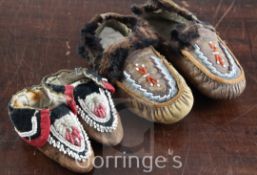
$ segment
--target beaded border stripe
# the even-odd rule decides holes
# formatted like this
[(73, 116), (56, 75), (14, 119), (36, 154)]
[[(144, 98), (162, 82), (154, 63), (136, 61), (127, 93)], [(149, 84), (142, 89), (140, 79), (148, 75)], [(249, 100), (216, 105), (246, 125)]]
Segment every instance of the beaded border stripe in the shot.
[(236, 62), (233, 57), (224, 45), (220, 42), (219, 43), (219, 44), (221, 48), (225, 54), (228, 59), (229, 65), (230, 63), (230, 68), (228, 73), (223, 73), (218, 70), (213, 64), (213, 63), (209, 61), (209, 59), (202, 51), (199, 45), (195, 44), (194, 47), (195, 50), (194, 51), (197, 56), (197, 58), (199, 58), (201, 62), (202, 63), (214, 74), (223, 78), (225, 78), (229, 79), (234, 78), (238, 75), (239, 71), (239, 67), (238, 67)]
[[(66, 115), (70, 115), (68, 116), (73, 118), (72, 119), (81, 132), (82, 136), (81, 135), (81, 140), (80, 144), (72, 144), (70, 140), (66, 137), (60, 134), (62, 133), (61, 129), (58, 124), (52, 124), (50, 127), (50, 134), (48, 138), (48, 143), (59, 150), (59, 151), (68, 156), (76, 160), (84, 162), (88, 157), (91, 150), (89, 139), (82, 126), (75, 115), (74, 114), (70, 112), (70, 113)], [(66, 121), (65, 119), (63, 122)]]
[[(79, 105), (76, 106), (77, 108), (78, 113), (85, 122), (91, 127), (98, 131), (103, 133), (108, 132), (112, 132), (117, 129), (118, 123), (118, 113), (113, 102), (110, 92), (107, 91), (100, 88), (99, 87), (100, 91), (101, 92), (105, 93), (101, 95), (106, 95), (107, 100), (108, 98), (108, 103), (110, 110), (110, 112), (105, 119), (98, 119), (93, 113), (89, 113), (89, 110), (82, 104), (83, 100), (82, 99), (78, 99), (78, 101), (81, 101)], [(104, 124), (108, 123), (111, 122), (110, 126), (104, 126)]]
[[(168, 93), (162, 96), (158, 95), (154, 95), (153, 93), (148, 90), (144, 88), (134, 79), (133, 78), (131, 74), (126, 71), (123, 72), (123, 73), (125, 77), (125, 82), (127, 86), (134, 90), (140, 91), (145, 97), (151, 100), (158, 102), (163, 102), (168, 100), (174, 97), (178, 92), (177, 86), (176, 82), (167, 68), (160, 60), (161, 59), (155, 56), (150, 56), (150, 58), (156, 66), (163, 76), (165, 78), (163, 79), (167, 81), (168, 89)], [(138, 72), (146, 78), (148, 83), (150, 83), (150, 86), (157, 86), (158, 88), (159, 81), (151, 78), (153, 77), (149, 75), (145, 69), (145, 66), (143, 65), (139, 66), (137, 63), (136, 68), (137, 72)]]

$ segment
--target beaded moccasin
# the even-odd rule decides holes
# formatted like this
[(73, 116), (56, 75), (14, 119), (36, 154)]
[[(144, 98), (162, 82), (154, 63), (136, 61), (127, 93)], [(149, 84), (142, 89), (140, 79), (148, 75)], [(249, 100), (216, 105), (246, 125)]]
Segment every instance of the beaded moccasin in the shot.
[(214, 27), (206, 24), (199, 20), (192, 13), (176, 4), (171, 0), (149, 0), (146, 4), (132, 7), (132, 11), (139, 16), (147, 21), (159, 35), (163, 41), (163, 47), (167, 46), (166, 52), (176, 51), (182, 57), (180, 58), (169, 57), (169, 61), (175, 64), (185, 77), (190, 81), (203, 93), (211, 98), (222, 99), (229, 99), (237, 97), (244, 91), (246, 84), (245, 76), (243, 69), (233, 54), (221, 38), (217, 34)]
[(72, 108), (77, 111), (79, 119), (90, 137), (101, 143), (108, 145), (116, 145), (120, 143), (123, 137), (123, 128), (121, 122), (110, 93), (115, 91), (114, 87), (105, 79), (100, 77), (91, 71), (84, 68), (78, 68), (74, 70), (61, 70), (54, 74), (45, 77), (42, 81), (43, 86), (44, 86), (47, 93), (53, 99), (59, 100), (57, 97), (61, 96), (67, 100), (67, 104), (71, 104)]
[(87, 135), (73, 110), (65, 102), (55, 103), (49, 98), (42, 87), (43, 86), (36, 86), (31, 88), (25, 89), (15, 94), (12, 98), (9, 105), (9, 112), (11, 120), (17, 133), (24, 141), (33, 146), (38, 148), (41, 152), (61, 165), (73, 171), (82, 173), (90, 171), (93, 167), (92, 162), (94, 155)]
[(152, 121), (168, 124), (177, 122), (184, 118), (191, 110), (193, 103), (193, 97), (190, 89), (187, 85), (183, 78), (175, 69), (172, 65), (168, 63), (164, 57), (156, 50), (159, 45), (159, 39), (149, 27), (146, 22), (135, 17), (131, 16), (125, 16), (113, 13), (105, 13), (97, 16), (88, 23), (82, 31), (82, 37), (80, 51), (81, 56), (87, 59), (92, 69), (97, 70), (99, 74), (111, 80), (118, 88), (118, 96), (126, 99), (126, 104), (128, 108), (139, 116)]

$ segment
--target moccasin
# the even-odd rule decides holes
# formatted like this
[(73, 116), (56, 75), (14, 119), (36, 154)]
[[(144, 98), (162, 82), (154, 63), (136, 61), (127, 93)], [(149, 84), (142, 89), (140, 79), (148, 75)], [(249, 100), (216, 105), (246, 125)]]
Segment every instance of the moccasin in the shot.
[(116, 145), (120, 143), (123, 137), (123, 128), (121, 122), (120, 117), (116, 109), (112, 98), (111, 93), (115, 91), (114, 87), (106, 79), (101, 77), (92, 71), (85, 68), (77, 68), (74, 70), (61, 70), (56, 73), (47, 76), (42, 80), (42, 84), (46, 91), (48, 95), (51, 99), (55, 99), (58, 104), (58, 97), (62, 96), (66, 100), (66, 104), (70, 105), (72, 109), (77, 112), (79, 118), (84, 128), (90, 137), (99, 142), (106, 145)]
[(162, 40), (163, 48), (167, 46), (166, 53), (168, 55), (172, 52), (177, 52), (182, 58), (174, 57), (168, 57), (170, 62), (172, 62), (185, 77), (197, 88), (204, 94), (215, 99), (229, 99), (237, 97), (242, 94), (246, 86), (246, 81), (244, 71), (242, 67), (234, 55), (223, 40), (218, 35), (214, 27), (201, 21), (187, 9), (181, 7), (172, 0), (149, 0), (146, 4), (133, 6), (132, 11), (143, 19), (147, 21)]
[(189, 114), (193, 104), (193, 96), (191, 91), (184, 79), (166, 59), (166, 58), (157, 51), (159, 44), (159, 39), (155, 33), (145, 21), (133, 16), (127, 16), (114, 13), (107, 13), (98, 15), (89, 22), (82, 31), (82, 37), (79, 51), (81, 56), (85, 58), (92, 69), (96, 70), (101, 75), (107, 78), (116, 85), (118, 97), (123, 97), (126, 101), (126, 107), (139, 116), (152, 121), (167, 124), (171, 124), (179, 121)]
[(9, 114), (15, 130), (22, 139), (27, 143), (39, 149), (43, 154), (59, 163), (62, 166), (72, 171), (81, 173), (88, 172), (93, 168), (92, 162), (94, 157), (94, 155), (88, 136), (73, 110), (65, 103), (54, 103), (45, 92), (43, 86), (35, 86), (23, 90), (15, 94), (12, 98), (9, 104)]

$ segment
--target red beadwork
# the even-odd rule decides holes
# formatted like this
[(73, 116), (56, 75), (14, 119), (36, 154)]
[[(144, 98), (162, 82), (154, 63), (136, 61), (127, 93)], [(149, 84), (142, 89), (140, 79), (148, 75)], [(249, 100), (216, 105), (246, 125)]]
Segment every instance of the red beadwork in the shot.
[(94, 109), (94, 113), (97, 117), (101, 118), (105, 118), (106, 114), (106, 110), (104, 106), (100, 104), (101, 105), (99, 105)]
[(215, 55), (215, 59), (217, 63), (223, 66), (224, 66), (225, 62), (224, 64), (224, 61), (220, 55), (219, 56), (218, 47), (212, 42), (210, 42), (209, 45), (212, 50), (213, 50), (213, 54)]
[(143, 75), (147, 74), (147, 69), (146, 68), (141, 66), (142, 67), (138, 67), (138, 72)]
[(148, 82), (153, 85), (156, 85), (157, 84), (157, 80), (153, 78), (153, 77), (149, 75), (149, 76), (146, 77)]
[(82, 141), (81, 135), (78, 129), (74, 127), (72, 127), (71, 130), (67, 128), (66, 130), (65, 139), (74, 145), (79, 146), (81, 146), (81, 139)]
[(146, 79), (148, 83), (149, 83), (153, 86), (157, 84), (157, 80), (152, 77), (151, 75), (147, 75), (148, 71), (146, 70), (148, 69), (143, 66), (137, 66), (136, 70), (142, 75), (144, 75), (142, 76), (146, 75)]

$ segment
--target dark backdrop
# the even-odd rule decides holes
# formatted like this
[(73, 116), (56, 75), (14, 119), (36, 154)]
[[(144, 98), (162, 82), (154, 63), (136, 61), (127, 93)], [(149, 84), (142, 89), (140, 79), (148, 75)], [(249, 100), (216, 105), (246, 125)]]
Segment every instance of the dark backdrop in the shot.
[[(109, 147), (104, 147), (94, 142), (93, 145), (96, 155), (126, 155), (134, 154), (142, 157), (148, 154), (168, 156), (168, 152), (180, 156), (183, 164), (182, 168), (176, 170), (170, 165), (163, 169), (155, 169), (151, 174), (166, 174), (193, 175), (197, 174), (210, 175), (252, 175), (257, 174), (257, 84), (257, 44), (257, 0), (188, 0), (180, 2), (187, 6), (202, 19), (206, 20), (216, 27), (220, 34), (227, 42), (245, 69), (247, 80), (247, 88), (245, 92), (240, 98), (230, 101), (214, 101), (201, 96), (194, 88), (195, 104), (191, 113), (180, 123), (168, 126), (150, 123), (137, 117), (120, 107), (125, 133), (124, 141), (121, 145), (113, 148)], [(84, 24), (97, 13), (111, 11), (129, 14), (130, 4), (144, 2), (139, 0), (0, 0), (0, 109), (0, 174), (73, 174), (45, 157), (40, 152), (21, 141), (15, 132), (9, 120), (7, 112), (7, 104), (12, 94), (21, 89), (39, 83), (43, 76), (64, 68), (72, 68), (85, 65), (84, 60), (80, 59), (76, 52), (80, 30)], [(108, 168), (97, 169), (91, 174), (143, 174), (143, 168), (116, 168), (112, 166)]]

